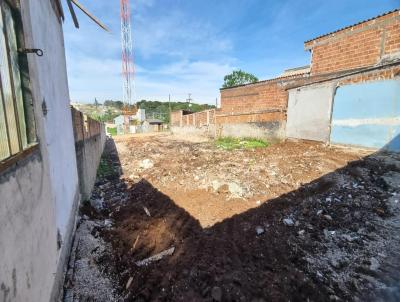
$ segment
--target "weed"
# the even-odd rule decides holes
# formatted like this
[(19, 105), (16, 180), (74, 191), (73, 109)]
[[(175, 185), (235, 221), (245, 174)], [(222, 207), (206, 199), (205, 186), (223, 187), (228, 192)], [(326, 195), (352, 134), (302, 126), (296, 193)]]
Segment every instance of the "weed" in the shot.
[(223, 138), (218, 138), (215, 142), (216, 146), (219, 148), (227, 150), (242, 149), (250, 149), (267, 147), (268, 143), (265, 141), (260, 139), (250, 138), (241, 138), (225, 137), (221, 137)]
[(114, 168), (110, 162), (103, 158), (101, 158), (100, 161), (97, 172), (97, 177), (101, 178), (111, 176), (113, 176), (116, 172)]
[(107, 133), (108, 133), (112, 136), (116, 136), (117, 134), (117, 128), (113, 128), (109, 127), (107, 129)]

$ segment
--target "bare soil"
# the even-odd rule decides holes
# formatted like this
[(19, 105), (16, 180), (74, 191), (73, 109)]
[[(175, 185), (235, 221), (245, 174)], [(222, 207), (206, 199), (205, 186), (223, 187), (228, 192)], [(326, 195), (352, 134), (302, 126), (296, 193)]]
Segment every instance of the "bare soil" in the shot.
[[(170, 135), (126, 138), (115, 143), (109, 140), (103, 159), (113, 166), (116, 173), (99, 178), (90, 201), (82, 209), (83, 221), (92, 220), (98, 222), (91, 232), (101, 237), (104, 244), (94, 262), (108, 279), (117, 284), (118, 300), (127, 301), (366, 301), (398, 301), (400, 297), (399, 277), (400, 217), (400, 155), (367, 152), (354, 149), (334, 148), (311, 142), (286, 142), (272, 145), (266, 148), (228, 151), (217, 149), (212, 142), (192, 143)], [(175, 248), (174, 253), (145, 266), (139, 266), (137, 262), (171, 248)], [(76, 277), (72, 277), (68, 285), (73, 288)], [(103, 301), (94, 292), (93, 301)]]

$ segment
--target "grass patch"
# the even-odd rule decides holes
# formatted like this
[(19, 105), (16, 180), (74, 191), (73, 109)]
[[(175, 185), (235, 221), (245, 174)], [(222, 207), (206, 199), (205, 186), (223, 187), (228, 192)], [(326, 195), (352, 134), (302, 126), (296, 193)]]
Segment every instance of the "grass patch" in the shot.
[(221, 137), (223, 138), (218, 138), (215, 142), (216, 146), (221, 149), (229, 150), (240, 149), (250, 149), (267, 147), (268, 143), (265, 141), (260, 139), (250, 138), (241, 138), (225, 137)]
[(114, 168), (110, 161), (106, 160), (105, 158), (101, 158), (100, 161), (97, 171), (97, 177), (99, 178), (103, 178), (111, 176), (114, 176), (117, 172)]
[(107, 133), (111, 135), (112, 136), (116, 136), (117, 134), (117, 128), (113, 128), (109, 127), (107, 129)]

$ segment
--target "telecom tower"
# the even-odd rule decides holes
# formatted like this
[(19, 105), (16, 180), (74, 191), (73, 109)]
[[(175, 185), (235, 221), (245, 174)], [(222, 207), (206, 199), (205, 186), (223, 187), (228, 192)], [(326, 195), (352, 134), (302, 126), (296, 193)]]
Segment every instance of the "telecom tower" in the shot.
[(133, 51), (132, 35), (131, 24), (131, 13), (129, 0), (120, 0), (121, 20), (121, 31), (122, 53), (122, 67), (123, 89), (123, 99), (124, 107), (123, 111), (125, 128), (125, 132), (129, 131), (130, 116), (136, 113), (136, 110), (133, 110), (132, 106), (133, 104), (133, 94), (134, 74)]

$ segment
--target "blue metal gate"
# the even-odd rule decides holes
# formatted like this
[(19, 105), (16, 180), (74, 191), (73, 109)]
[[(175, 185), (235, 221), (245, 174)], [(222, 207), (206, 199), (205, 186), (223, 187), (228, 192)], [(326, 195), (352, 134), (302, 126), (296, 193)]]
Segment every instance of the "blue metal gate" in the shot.
[(334, 99), (332, 118), (331, 143), (355, 145), (400, 152), (400, 80), (386, 80), (338, 87)]

